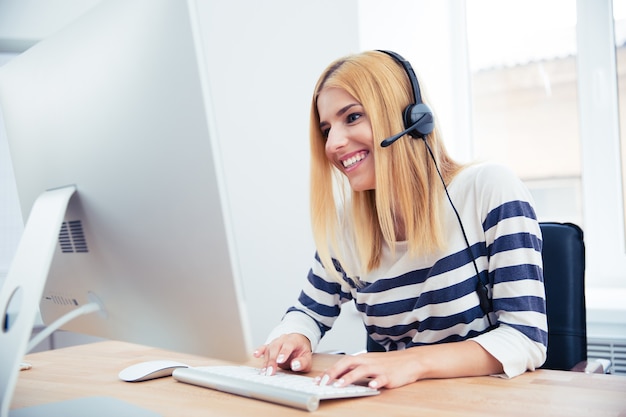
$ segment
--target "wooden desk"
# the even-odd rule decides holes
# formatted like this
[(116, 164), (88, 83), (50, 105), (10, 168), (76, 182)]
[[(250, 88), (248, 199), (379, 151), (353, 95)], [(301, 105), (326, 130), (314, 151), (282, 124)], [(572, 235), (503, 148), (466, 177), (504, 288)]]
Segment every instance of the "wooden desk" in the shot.
[[(541, 370), (529, 372), (511, 380), (492, 377), (482, 377), (419, 381), (407, 386), (391, 390), (384, 390), (379, 396), (357, 399), (324, 401), (313, 415), (320, 416), (481, 416), (585, 416), (626, 416), (626, 377), (621, 376), (558, 371)], [(114, 397), (154, 411), (165, 416), (179, 417), (206, 416), (267, 416), (278, 417), (312, 414), (291, 408), (236, 396), (186, 384), (167, 378), (139, 383), (120, 382), (117, 375), (120, 370), (139, 361), (162, 359), (174, 359), (196, 366), (215, 364), (219, 361), (120, 342), (108, 341), (27, 355), (26, 360), (34, 365), (31, 370), (21, 372), (11, 406), (12, 409), (81, 397), (96, 396)], [(322, 369), (338, 357), (331, 355), (315, 355), (315, 369)], [(254, 359), (250, 364), (259, 365)]]

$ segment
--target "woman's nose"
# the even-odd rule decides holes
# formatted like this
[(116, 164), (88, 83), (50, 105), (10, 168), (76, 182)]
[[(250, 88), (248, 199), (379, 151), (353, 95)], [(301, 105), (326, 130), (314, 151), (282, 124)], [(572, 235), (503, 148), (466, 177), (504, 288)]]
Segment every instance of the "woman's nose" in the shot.
[(344, 133), (337, 129), (330, 131), (327, 138), (326, 145), (326, 150), (333, 152), (341, 148), (346, 145), (347, 141), (347, 137)]

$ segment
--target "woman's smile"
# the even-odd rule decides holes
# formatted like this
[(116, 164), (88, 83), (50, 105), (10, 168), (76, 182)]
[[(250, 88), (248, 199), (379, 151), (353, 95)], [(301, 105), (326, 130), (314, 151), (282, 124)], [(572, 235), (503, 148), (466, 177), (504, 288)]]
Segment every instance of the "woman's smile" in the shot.
[(342, 163), (345, 170), (347, 172), (353, 168), (369, 155), (369, 151), (360, 151), (355, 154), (341, 159), (341, 163)]

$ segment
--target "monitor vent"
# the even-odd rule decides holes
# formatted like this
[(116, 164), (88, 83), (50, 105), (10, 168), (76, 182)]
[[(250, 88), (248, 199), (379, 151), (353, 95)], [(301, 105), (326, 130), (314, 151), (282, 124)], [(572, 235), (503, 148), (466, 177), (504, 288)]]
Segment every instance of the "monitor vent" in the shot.
[(61, 228), (59, 235), (59, 240), (61, 251), (64, 253), (87, 253), (88, 249), (82, 226), (82, 222), (79, 219), (74, 221), (63, 222)]
[(43, 298), (44, 300), (52, 303), (57, 305), (78, 306), (79, 302), (74, 298), (66, 296), (60, 295), (45, 295)]

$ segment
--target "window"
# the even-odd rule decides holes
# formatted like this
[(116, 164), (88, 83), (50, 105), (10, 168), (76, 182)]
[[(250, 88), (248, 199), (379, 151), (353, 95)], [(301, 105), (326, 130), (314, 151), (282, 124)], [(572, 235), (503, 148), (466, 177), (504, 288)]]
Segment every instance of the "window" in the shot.
[(497, 0), (473, 0), (466, 3), (467, 12), (468, 52), (471, 75), (474, 155), (478, 160), (490, 160), (510, 166), (530, 189), (535, 199), (539, 220), (568, 221), (583, 226), (581, 187), (581, 149), (578, 122), (577, 75), (576, 66), (576, 2), (571, 0), (502, 2)]
[[(612, 294), (625, 294), (614, 290), (626, 291), (626, 200), (626, 156), (626, 127), (621, 128), (622, 143), (620, 148), (615, 60), (615, 42), (618, 38), (618, 60), (624, 61), (624, 20), (626, 4), (623, 0), (468, 0), (464, 1), (396, 0), (388, 4), (373, 0), (360, 0), (360, 41), (362, 49), (391, 49), (401, 52), (413, 65), (433, 108), (450, 153), (460, 161), (488, 160), (510, 166), (534, 194), (539, 221), (573, 222), (581, 226), (585, 232), (587, 289), (605, 288)], [(622, 120), (626, 114), (626, 83), (621, 81)], [(624, 303), (608, 303), (603, 295), (597, 299), (603, 308), (617, 308)], [(620, 78), (624, 79), (626, 68), (620, 61)]]

